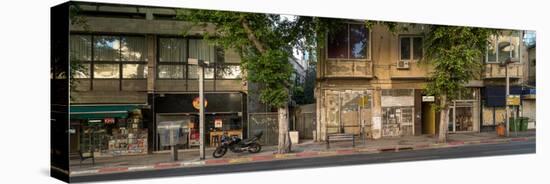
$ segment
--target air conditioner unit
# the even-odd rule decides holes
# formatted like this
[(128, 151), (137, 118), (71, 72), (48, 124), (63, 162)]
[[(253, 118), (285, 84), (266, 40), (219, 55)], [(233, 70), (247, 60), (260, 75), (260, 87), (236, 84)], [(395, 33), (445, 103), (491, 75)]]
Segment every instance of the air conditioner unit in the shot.
[(409, 69), (409, 61), (399, 61), (397, 67), (399, 69)]

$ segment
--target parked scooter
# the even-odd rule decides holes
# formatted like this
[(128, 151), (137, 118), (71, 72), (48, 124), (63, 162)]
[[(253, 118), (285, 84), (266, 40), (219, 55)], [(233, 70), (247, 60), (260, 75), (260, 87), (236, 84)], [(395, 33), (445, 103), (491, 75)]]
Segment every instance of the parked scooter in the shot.
[(230, 137), (226, 135), (223, 135), (221, 139), (221, 143), (216, 149), (213, 153), (213, 157), (215, 158), (219, 158), (225, 155), (228, 149), (235, 153), (241, 153), (239, 152), (247, 151), (251, 153), (257, 153), (261, 151), (261, 146), (258, 142), (258, 141), (261, 137), (263, 133), (263, 131), (259, 131), (261, 132), (258, 132), (251, 138), (246, 139), (242, 140), (238, 137), (236, 136)]

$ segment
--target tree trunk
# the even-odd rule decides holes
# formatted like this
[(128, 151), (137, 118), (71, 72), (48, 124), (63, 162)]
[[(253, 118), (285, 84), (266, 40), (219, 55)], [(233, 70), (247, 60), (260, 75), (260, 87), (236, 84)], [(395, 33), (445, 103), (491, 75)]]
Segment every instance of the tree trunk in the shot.
[(281, 154), (282, 153), (286, 153), (290, 151), (290, 144), (289, 129), (288, 124), (289, 120), (288, 115), (288, 105), (285, 105), (285, 106), (278, 108), (278, 122), (279, 128), (278, 145), (278, 149), (277, 153)]
[(446, 95), (441, 95), (440, 100), (440, 108), (441, 106), (440, 115), (440, 122), (438, 140), (441, 144), (442, 143), (446, 142), (448, 125), (448, 118), (449, 108), (448, 108)]

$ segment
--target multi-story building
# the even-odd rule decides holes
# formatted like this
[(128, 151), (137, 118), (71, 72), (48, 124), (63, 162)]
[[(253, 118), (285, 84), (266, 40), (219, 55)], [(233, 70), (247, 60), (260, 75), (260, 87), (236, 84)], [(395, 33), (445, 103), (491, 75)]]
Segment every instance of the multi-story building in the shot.
[[(369, 30), (360, 22), (349, 21), (336, 31), (326, 35), (326, 46), (318, 48), (317, 81), (316, 87), (317, 113), (316, 133), (317, 140), (324, 140), (327, 134), (336, 133), (349, 133), (377, 138), (410, 135), (433, 134), (438, 133), (439, 115), (432, 105), (436, 98), (426, 95), (425, 90), (432, 66), (419, 62), (423, 55), (424, 34), (429, 27), (424, 25), (409, 26), (408, 30), (395, 33), (390, 32), (385, 26), (375, 25)], [(484, 63), (484, 72), (475, 80), (470, 81), (458, 99), (450, 103), (449, 124), (449, 132), (477, 132), (503, 122), (504, 102), (505, 68), (498, 63), (510, 57), (520, 61), (509, 65), (508, 73), (511, 77), (511, 94), (521, 94), (521, 86), (524, 82), (525, 64), (527, 60), (528, 52), (522, 41), (522, 31), (509, 31), (501, 36), (492, 38), (485, 57), (479, 61)], [(406, 23), (399, 26), (408, 26)]]
[(244, 79), (240, 64), (241, 60), (238, 53), (218, 47), (203, 39), (205, 33), (214, 33), (213, 25), (195, 26), (191, 23), (175, 19), (176, 9), (168, 8), (91, 3), (73, 3), (71, 11), (76, 19), (70, 27), (70, 53), (71, 63), (78, 63), (80, 69), (72, 68), (78, 71), (74, 78), (75, 88), (71, 89), (70, 114), (70, 144), (71, 152), (93, 149), (100, 155), (138, 154), (169, 149), (160, 145), (160, 138), (157, 131), (157, 124), (164, 121), (184, 121), (188, 140), (181, 143), (186, 147), (198, 145), (198, 81), (197, 66), (187, 63), (189, 57), (208, 61), (212, 64), (205, 69), (205, 111), (206, 143), (210, 146), (216, 145), (222, 130), (241, 137), (247, 137), (247, 114), (251, 112), (271, 112), (270, 108), (259, 102), (257, 92), (248, 92), (259, 89), (259, 86)]

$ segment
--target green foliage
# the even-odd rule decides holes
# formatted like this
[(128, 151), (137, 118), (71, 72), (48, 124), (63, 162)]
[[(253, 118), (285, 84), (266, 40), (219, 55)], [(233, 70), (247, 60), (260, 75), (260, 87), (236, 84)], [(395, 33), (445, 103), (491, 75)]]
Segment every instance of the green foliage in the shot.
[(423, 61), (432, 64), (435, 70), (431, 73), (430, 82), (427, 87), (427, 90), (430, 95), (446, 95), (448, 102), (455, 100), (466, 83), (478, 76), (483, 67), (482, 62), (482, 58), (491, 35), (498, 34), (498, 30), (483, 28), (445, 26), (433, 25), (430, 29), (426, 36), (424, 47), (426, 52)]
[[(260, 91), (260, 101), (274, 107), (281, 107), (287, 104), (290, 98), (289, 96), (292, 85), (290, 78), (293, 71), (292, 66), (289, 62), (295, 47), (303, 52), (313, 53), (320, 41), (324, 40), (324, 36), (318, 37), (323, 34), (317, 34), (328, 30), (333, 24), (340, 20), (332, 19), (297, 16), (290, 20), (280, 15), (253, 13), (218, 11), (187, 9), (177, 10), (177, 19), (192, 22), (192, 26), (196, 26), (211, 27), (215, 29), (215, 34), (204, 34), (203, 37), (220, 46), (227, 49), (230, 48), (238, 50), (242, 60), (241, 65), (247, 72), (247, 76), (250, 81), (261, 83), (263, 87)], [(190, 33), (189, 29), (185, 30), (185, 34)]]

